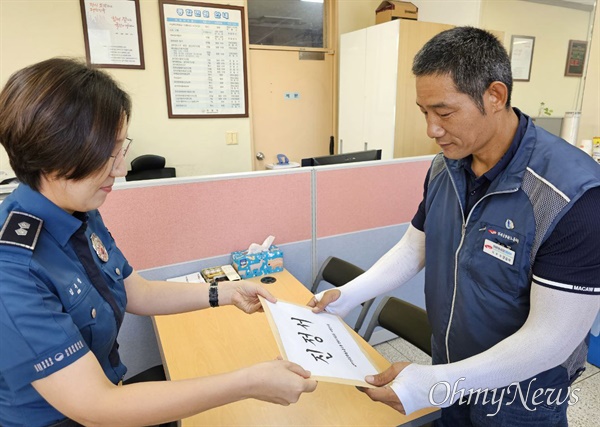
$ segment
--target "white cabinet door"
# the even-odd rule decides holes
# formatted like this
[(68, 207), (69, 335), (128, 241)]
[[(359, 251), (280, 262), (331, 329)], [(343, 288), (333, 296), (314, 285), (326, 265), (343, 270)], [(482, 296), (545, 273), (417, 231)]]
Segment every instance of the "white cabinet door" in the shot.
[(370, 149), (382, 149), (382, 158), (392, 158), (395, 132), (396, 97), (399, 33), (400, 22), (397, 20), (342, 35), (340, 49), (339, 118), (338, 134), (340, 143), (338, 148), (340, 153), (345, 153)]
[(339, 100), (338, 153), (344, 153), (362, 150), (365, 120), (365, 100), (366, 53), (367, 32), (363, 30), (359, 30), (341, 35), (340, 56)]
[(367, 28), (367, 42), (366, 59), (367, 65), (366, 80), (365, 140), (367, 149), (382, 149), (382, 159), (393, 159), (394, 148), (397, 88), (398, 70), (398, 52), (400, 19), (386, 23), (377, 25)]

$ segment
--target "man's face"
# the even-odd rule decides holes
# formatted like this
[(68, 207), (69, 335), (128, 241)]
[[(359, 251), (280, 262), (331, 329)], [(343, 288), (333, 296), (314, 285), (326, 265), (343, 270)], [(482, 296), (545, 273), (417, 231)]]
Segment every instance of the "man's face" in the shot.
[(484, 96), (484, 106), (488, 114), (483, 115), (474, 102), (467, 94), (457, 92), (451, 77), (447, 75), (430, 75), (416, 78), (417, 104), (424, 115), (427, 122), (427, 133), (430, 138), (434, 138), (446, 157), (450, 159), (461, 159), (472, 154), (475, 156), (482, 155), (489, 150), (493, 150), (493, 139), (497, 132), (496, 125), (489, 110), (489, 101), (487, 101), (487, 90)]

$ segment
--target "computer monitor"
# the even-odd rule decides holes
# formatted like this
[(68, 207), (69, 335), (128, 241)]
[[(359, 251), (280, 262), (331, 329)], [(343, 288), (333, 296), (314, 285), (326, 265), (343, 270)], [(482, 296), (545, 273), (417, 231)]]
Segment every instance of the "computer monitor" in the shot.
[(315, 166), (348, 163), (376, 160), (381, 160), (382, 149), (373, 149), (369, 150), (355, 152), (331, 155), (316, 157), (302, 159), (301, 166)]

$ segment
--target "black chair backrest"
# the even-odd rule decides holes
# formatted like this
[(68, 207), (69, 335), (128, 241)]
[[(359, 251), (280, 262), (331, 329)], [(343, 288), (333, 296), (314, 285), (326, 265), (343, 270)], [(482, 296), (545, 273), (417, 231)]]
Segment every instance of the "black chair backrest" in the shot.
[(148, 155), (142, 155), (132, 160), (131, 165), (131, 169), (133, 172), (137, 172), (145, 170), (157, 169), (161, 169), (165, 167), (166, 161), (164, 157), (156, 155), (146, 154)]
[(10, 177), (12, 178), (3, 179), (5, 180), (0, 181), (0, 185), (5, 185), (9, 184), (18, 183), (18, 178), (14, 177)]
[(429, 355), (431, 355), (431, 337), (432, 331), (427, 316), (426, 311), (419, 307), (407, 302), (391, 296), (384, 304), (385, 304), (379, 315), (378, 321), (379, 325), (388, 330), (403, 338)]
[[(312, 285), (311, 292), (316, 293), (320, 283), (323, 280), (331, 284), (336, 287), (341, 287), (355, 278), (364, 273), (363, 269), (351, 263), (336, 257), (330, 256), (324, 262)], [(354, 327), (354, 330), (358, 332), (362, 326), (369, 310), (375, 299), (371, 299), (362, 303), (362, 309), (358, 317)]]
[(131, 165), (131, 169), (125, 177), (126, 181), (131, 181), (152, 179), (176, 177), (176, 169), (172, 167), (165, 167), (166, 161), (164, 157), (156, 155), (149, 154), (145, 155), (142, 155), (132, 160)]
[(353, 264), (336, 257), (330, 257), (327, 265), (323, 271), (322, 274), (323, 279), (328, 282), (337, 287), (343, 286), (344, 285), (365, 272), (364, 270)]

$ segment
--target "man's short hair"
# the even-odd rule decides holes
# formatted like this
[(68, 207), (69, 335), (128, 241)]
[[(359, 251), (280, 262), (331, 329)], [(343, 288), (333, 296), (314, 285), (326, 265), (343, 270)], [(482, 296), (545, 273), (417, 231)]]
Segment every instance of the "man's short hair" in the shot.
[(6, 149), (10, 162), (18, 180), (39, 191), (41, 174), (76, 180), (80, 180), (93, 174), (105, 166), (114, 150), (117, 137), (124, 123), (128, 121), (131, 113), (131, 100), (109, 75), (78, 60), (65, 58), (53, 58), (29, 66), (16, 72), (10, 77), (0, 95), (0, 142)]
[(424, 45), (414, 58), (412, 70), (415, 77), (433, 75), (450, 75), (458, 91), (467, 95), (473, 100), (484, 115), (483, 95), (493, 81), (499, 81), (507, 85), (508, 93), (506, 108), (510, 108), (512, 85), (512, 76), (509, 56), (501, 43), (494, 35), (487, 31), (469, 26), (451, 28), (436, 35)]

